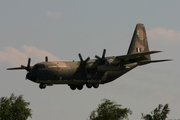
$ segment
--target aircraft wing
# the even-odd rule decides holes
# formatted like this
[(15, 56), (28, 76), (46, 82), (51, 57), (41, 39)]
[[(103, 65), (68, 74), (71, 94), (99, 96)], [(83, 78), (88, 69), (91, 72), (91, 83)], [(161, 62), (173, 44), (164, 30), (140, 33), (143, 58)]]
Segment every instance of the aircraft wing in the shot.
[(27, 69), (27, 67), (22, 65), (22, 66), (19, 67), (7, 68), (7, 70), (28, 70), (26, 69), (31, 70), (33, 66), (29, 66)]
[(7, 68), (7, 70), (24, 70), (24, 68), (20, 67), (16, 67), (12, 68)]
[(161, 52), (163, 51), (150, 51), (146, 52), (142, 52), (131, 54), (124, 55), (120, 56), (110, 57), (106, 57), (106, 59), (110, 59), (114, 58), (114, 60), (110, 63), (113, 64), (119, 64), (121, 62), (127, 63), (138, 62), (142, 61), (147, 60), (145, 56), (146, 55), (157, 53)]

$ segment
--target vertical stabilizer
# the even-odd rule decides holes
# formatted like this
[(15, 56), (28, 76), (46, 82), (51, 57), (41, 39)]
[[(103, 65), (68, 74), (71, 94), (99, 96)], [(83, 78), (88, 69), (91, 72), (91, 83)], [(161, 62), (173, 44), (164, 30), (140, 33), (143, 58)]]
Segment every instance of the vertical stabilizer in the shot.
[[(145, 28), (143, 24), (140, 23), (136, 25), (132, 39), (130, 44), (129, 49), (127, 54), (132, 54), (140, 52), (148, 52), (149, 50), (148, 43), (147, 39), (146, 32)], [(148, 59), (146, 60), (151, 60), (150, 55), (146, 55), (144, 56)]]

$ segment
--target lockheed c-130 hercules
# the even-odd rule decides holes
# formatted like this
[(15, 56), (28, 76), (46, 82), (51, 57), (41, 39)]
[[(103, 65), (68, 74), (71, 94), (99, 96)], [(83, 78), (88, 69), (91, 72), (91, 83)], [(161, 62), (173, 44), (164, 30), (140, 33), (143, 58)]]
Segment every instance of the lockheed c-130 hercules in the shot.
[(137, 66), (146, 65), (146, 64), (159, 62), (170, 61), (170, 59), (158, 60), (151, 60), (150, 54), (158, 53), (162, 51), (149, 51), (149, 50), (146, 33), (144, 25), (140, 23), (136, 25), (130, 45), (128, 51), (126, 55), (105, 57), (106, 52), (105, 48), (102, 55), (102, 57), (100, 57), (96, 55), (95, 58), (97, 59), (90, 59), (89, 57), (86, 59), (84, 61), (80, 53), (79, 55), (80, 61), (48, 61), (48, 57), (45, 58), (45, 62), (41, 62), (34, 65), (35, 66), (30, 66), (31, 59), (29, 57), (27, 66), (21, 65), (20, 67), (10, 68), (6, 69), (9, 70), (16, 70), (23, 69), (27, 70), (26, 79), (28, 79), (33, 82), (38, 83), (40, 89), (45, 89), (47, 85), (48, 86), (51, 86), (55, 84), (65, 84), (69, 85), (72, 90), (78, 89), (79, 90), (83, 89), (84, 84), (85, 85), (89, 88), (98, 88), (100, 84), (103, 84), (111, 82), (129, 71), (137, 67)]

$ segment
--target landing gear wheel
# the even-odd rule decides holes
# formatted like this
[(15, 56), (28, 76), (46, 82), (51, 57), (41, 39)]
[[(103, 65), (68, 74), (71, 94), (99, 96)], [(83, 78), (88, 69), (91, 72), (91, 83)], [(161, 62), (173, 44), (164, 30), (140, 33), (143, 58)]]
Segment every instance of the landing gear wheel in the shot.
[(95, 88), (98, 88), (99, 86), (99, 84), (93, 84), (94, 89)]
[(86, 83), (86, 87), (88, 88), (92, 88), (92, 84), (90, 83)]
[(46, 88), (46, 84), (41, 83), (40, 85), (39, 83), (39, 88), (41, 89), (45, 89)]
[(76, 88), (76, 86), (72, 85), (70, 85), (71, 90), (75, 90)]
[(82, 90), (83, 89), (83, 85), (79, 85), (81, 86), (77, 86), (77, 88), (78, 90)]

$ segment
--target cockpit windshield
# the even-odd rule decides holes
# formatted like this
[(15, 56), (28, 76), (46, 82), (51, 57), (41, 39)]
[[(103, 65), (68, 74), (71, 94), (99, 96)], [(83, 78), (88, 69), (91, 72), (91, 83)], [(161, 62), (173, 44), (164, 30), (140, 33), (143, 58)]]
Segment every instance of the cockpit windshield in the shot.
[(37, 64), (33, 66), (32, 71), (36, 71), (36, 70), (45, 68), (45, 65), (43, 64)]
[(45, 65), (43, 64), (38, 64), (37, 67), (40, 68), (45, 68)]

